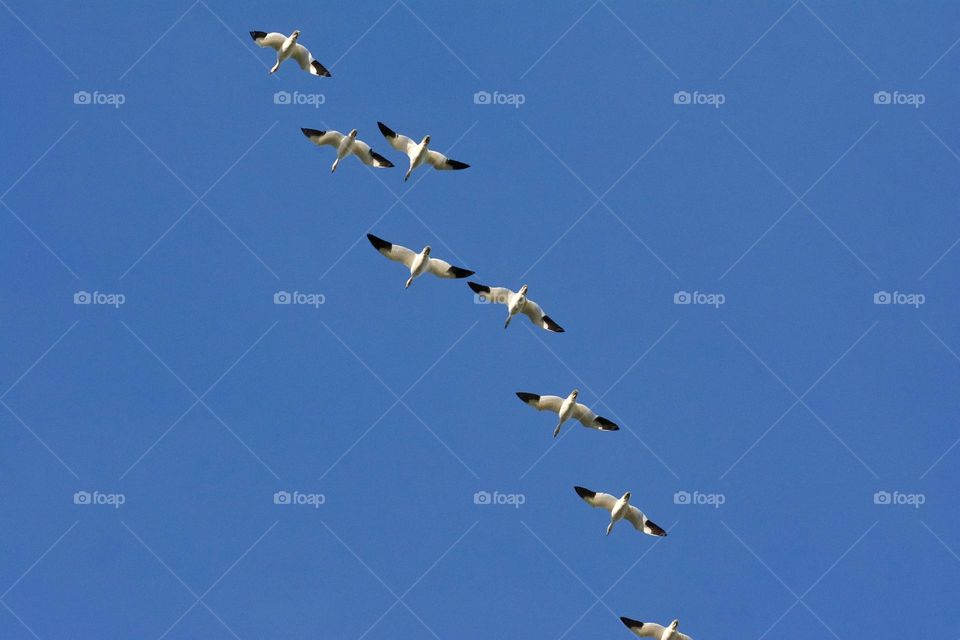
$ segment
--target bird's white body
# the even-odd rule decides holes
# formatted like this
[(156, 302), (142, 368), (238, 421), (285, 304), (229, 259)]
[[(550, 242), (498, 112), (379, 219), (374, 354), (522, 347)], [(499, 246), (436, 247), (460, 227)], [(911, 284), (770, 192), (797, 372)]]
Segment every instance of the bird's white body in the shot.
[(573, 390), (564, 400), (558, 413), (559, 421), (554, 432), (554, 438), (558, 435), (563, 423), (573, 416), (576, 405), (576, 399), (578, 395), (578, 390)]
[(284, 40), (279, 49), (277, 55), (277, 60), (274, 66), (271, 68), (270, 73), (274, 73), (279, 69), (280, 65), (292, 55), (299, 36), (299, 31), (295, 31)]
[[(507, 305), (508, 307), (508, 316), (505, 322), (504, 329), (508, 326), (515, 315), (522, 312), (527, 302), (526, 294), (528, 289), (528, 285), (523, 285), (519, 291), (511, 294), (508, 299)], [(564, 418), (561, 418), (561, 423), (563, 422)]]
[(405, 288), (410, 286), (415, 278), (419, 277), (421, 275), (428, 269), (430, 261), (430, 247), (425, 247), (420, 253), (415, 256), (410, 266), (410, 277), (408, 280)]
[[(630, 493), (628, 492), (616, 501), (616, 502), (611, 510), (611, 521), (606, 530), (608, 536), (610, 534), (615, 523), (623, 518), (629, 511), (629, 506)], [(667, 638), (663, 638), (662, 640), (667, 640)]]

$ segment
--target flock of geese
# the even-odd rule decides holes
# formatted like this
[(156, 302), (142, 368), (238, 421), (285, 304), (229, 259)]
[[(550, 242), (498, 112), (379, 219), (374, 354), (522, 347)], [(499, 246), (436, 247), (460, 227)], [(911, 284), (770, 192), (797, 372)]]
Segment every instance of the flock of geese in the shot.
[[(386, 258), (404, 265), (410, 271), (404, 287), (409, 288), (416, 278), (428, 273), (441, 278), (458, 279), (473, 276), (474, 272), (433, 257), (431, 246), (425, 246), (419, 253), (368, 233), (367, 237), (373, 247)], [(519, 399), (539, 411), (548, 411), (559, 416), (552, 436), (557, 437), (564, 423), (573, 418), (585, 427), (601, 431), (618, 431), (618, 425), (598, 415), (588, 407), (577, 402), (579, 391), (575, 389), (565, 397), (517, 392)], [(485, 301), (502, 304), (507, 307), (506, 329), (517, 314), (523, 314), (537, 327), (561, 334), (565, 330), (548, 316), (539, 305), (527, 296), (528, 286), (524, 283), (517, 292), (504, 287), (493, 287), (469, 281), (468, 286)], [(636, 530), (652, 536), (665, 537), (667, 532), (648, 518), (631, 501), (631, 492), (626, 492), (620, 497), (576, 486), (575, 491), (588, 505), (608, 511), (611, 517), (605, 532), (609, 535), (618, 521), (627, 520)], [(335, 172), (341, 160), (352, 154), (368, 166), (379, 169), (395, 167), (392, 162), (372, 149), (370, 145), (357, 138), (357, 128), (347, 133), (303, 128), (302, 133), (317, 146), (329, 146), (336, 149), (336, 156), (330, 171)], [(403, 181), (420, 165), (427, 164), (438, 170), (460, 170), (468, 168), (468, 164), (452, 159), (430, 148), (431, 137), (427, 135), (418, 143), (408, 136), (397, 133), (382, 122), (377, 122), (381, 133), (394, 149), (405, 154), (410, 162)], [(299, 41), (301, 31), (295, 30), (289, 36), (276, 32), (250, 31), (255, 44), (277, 50), (277, 60), (269, 72), (274, 74), (285, 60), (293, 58), (304, 71), (319, 77), (331, 77), (330, 73)], [(675, 619), (667, 626), (621, 617), (623, 624), (637, 636), (668, 640), (692, 640), (678, 631), (679, 621)]]

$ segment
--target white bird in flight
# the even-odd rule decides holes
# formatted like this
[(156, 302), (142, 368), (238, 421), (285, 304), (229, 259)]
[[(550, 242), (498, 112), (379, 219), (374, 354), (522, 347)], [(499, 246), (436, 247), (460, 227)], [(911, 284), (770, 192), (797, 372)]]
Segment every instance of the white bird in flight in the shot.
[(595, 492), (580, 486), (574, 486), (575, 490), (580, 497), (591, 506), (605, 509), (611, 512), (611, 520), (606, 530), (608, 536), (611, 532), (614, 524), (621, 519), (625, 519), (632, 523), (635, 529), (652, 536), (666, 536), (667, 532), (651, 521), (638, 509), (630, 504), (631, 493), (627, 492), (619, 499), (609, 494)]
[(370, 146), (356, 137), (358, 133), (357, 129), (353, 129), (346, 135), (334, 130), (324, 131), (306, 128), (300, 128), (305, 136), (317, 146), (329, 146), (337, 148), (337, 156), (331, 168), (333, 173), (342, 159), (349, 154), (353, 154), (366, 164), (378, 168), (390, 168), (394, 166), (390, 161), (372, 150)]
[(607, 419), (597, 415), (585, 405), (575, 402), (580, 392), (576, 388), (565, 398), (549, 395), (543, 396), (526, 392), (516, 392), (517, 396), (525, 403), (541, 411), (546, 410), (559, 414), (559, 421), (552, 435), (556, 438), (564, 422), (571, 418), (577, 420), (585, 427), (605, 431), (614, 431), (619, 430), (619, 426)]
[(673, 620), (667, 628), (655, 623), (642, 622), (621, 616), (620, 618), (624, 625), (633, 632), (636, 636), (643, 637), (653, 638), (657, 640), (692, 640), (690, 637), (678, 631), (679, 620)]
[(277, 32), (250, 31), (250, 35), (260, 47), (271, 47), (277, 51), (277, 60), (275, 64), (270, 70), (271, 74), (276, 72), (282, 63), (289, 58), (296, 60), (301, 68), (314, 76), (331, 77), (330, 73), (321, 63), (314, 59), (309, 50), (297, 42), (301, 32), (296, 29), (289, 37)]
[(417, 143), (407, 136), (397, 133), (381, 122), (377, 122), (380, 130), (384, 136), (394, 148), (406, 154), (409, 158), (410, 164), (403, 181), (407, 181), (413, 170), (425, 162), (438, 170), (459, 170), (468, 168), (470, 165), (459, 161), (450, 159), (441, 153), (428, 148), (432, 137), (428, 135), (424, 136), (421, 142)]
[(553, 332), (562, 332), (566, 331), (544, 313), (541, 307), (527, 297), (528, 286), (524, 284), (517, 293), (502, 287), (491, 287), (470, 281), (468, 284), (473, 291), (486, 301), (508, 305), (508, 316), (504, 325), (505, 330), (517, 313), (522, 313), (528, 317), (534, 325)]
[(406, 282), (405, 289), (411, 285), (414, 279), (427, 272), (442, 278), (465, 278), (475, 273), (472, 271), (451, 265), (445, 261), (431, 257), (431, 246), (425, 246), (421, 252), (417, 253), (403, 246), (394, 244), (368, 233), (367, 237), (371, 243), (381, 254), (390, 259), (401, 263), (409, 268), (410, 276)]

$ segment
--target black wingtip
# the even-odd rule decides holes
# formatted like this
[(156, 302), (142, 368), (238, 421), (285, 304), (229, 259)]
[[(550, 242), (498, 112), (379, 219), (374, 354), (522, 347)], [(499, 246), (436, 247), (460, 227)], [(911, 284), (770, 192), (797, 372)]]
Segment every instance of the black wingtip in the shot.
[(456, 160), (448, 159), (446, 164), (453, 170), (460, 170), (465, 169), (470, 167), (470, 165)]
[(249, 32), (253, 40), (255, 41), (266, 36), (267, 34), (266, 32), (260, 31), (251, 31)]
[(596, 492), (590, 490), (579, 486), (575, 486), (574, 488), (576, 492), (581, 498), (586, 499), (592, 499), (596, 494)]
[(599, 426), (601, 430), (606, 431), (615, 431), (619, 430), (619, 426), (611, 421), (605, 418), (601, 417), (597, 417), (596, 422)]
[(490, 291), (490, 287), (485, 285), (480, 284), (469, 280), (468, 284), (471, 289), (476, 293), (480, 294), (489, 293)]
[(531, 402), (538, 402), (540, 398), (539, 395), (527, 392), (516, 392), (516, 396), (524, 402), (529, 404)]
[(314, 59), (311, 64), (314, 71), (314, 75), (325, 77), (331, 77), (331, 73), (320, 63)]
[(667, 532), (659, 526), (649, 520), (647, 520), (646, 524), (649, 528), (652, 534), (656, 536), (663, 537), (667, 537)]
[(368, 232), (367, 237), (370, 242), (378, 251), (383, 250), (388, 250), (392, 247), (391, 243), (380, 238)]
[(394, 164), (386, 158), (379, 154), (371, 150), (370, 155), (384, 168), (393, 168)]
[(543, 321), (546, 329), (554, 332), (561, 333), (566, 331), (548, 316), (544, 315), (543, 317)]
[(301, 130), (305, 136), (309, 138), (314, 136), (318, 137), (324, 135), (325, 131), (307, 128), (301, 128)]
[(378, 126), (381, 132), (385, 137), (390, 138), (395, 138), (397, 134), (383, 123), (378, 120)]
[(448, 271), (456, 278), (461, 278), (468, 277), (475, 274), (475, 271), (473, 271), (454, 266), (451, 266)]
[(634, 628), (641, 628), (644, 624), (643, 622), (628, 618), (628, 617), (621, 616), (620, 619), (623, 624), (629, 628), (633, 629)]

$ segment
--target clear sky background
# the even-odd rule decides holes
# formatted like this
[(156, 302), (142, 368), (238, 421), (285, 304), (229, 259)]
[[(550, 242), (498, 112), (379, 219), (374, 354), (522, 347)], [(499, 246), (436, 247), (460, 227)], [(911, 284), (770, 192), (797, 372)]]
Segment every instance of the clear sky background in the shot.
[[(758, 3), (508, 2), (26, 2), (4, 0), (0, 8), (5, 64), (0, 224), (0, 395), (0, 638), (628, 638), (617, 615), (666, 623), (675, 617), (693, 638), (893, 637), (915, 624), (926, 637), (958, 638), (960, 331), (957, 326), (960, 6), (949, 2), (855, 5), (806, 0)], [(536, 330), (522, 318), (503, 331), (504, 309), (476, 304), (465, 282), (423, 278), (404, 292), (405, 270), (375, 253), (363, 235), (369, 232), (477, 271), (475, 280), (529, 291), (567, 333)], [(568, 426), (554, 442), (552, 417), (523, 406), (514, 391), (564, 395), (577, 386), (583, 402), (622, 426), (615, 434)], [(606, 538), (607, 516), (578, 500), (572, 486), (624, 493), (670, 534), (657, 540), (620, 525)], [(473, 166), (461, 172), (419, 171), (404, 185), (404, 159), (378, 134), (377, 120)], [(351, 130), (399, 166), (374, 173), (351, 157), (331, 176), (334, 150), (310, 145), (299, 128)], [(249, 30), (293, 31), (334, 77), (312, 78), (290, 62), (269, 77), (275, 54), (251, 43)], [(323, 294), (321, 307), (273, 304), (277, 291)], [(121, 306), (73, 304), (77, 291), (124, 295)], [(277, 491), (323, 495), (321, 506), (273, 504)], [(723, 295), (721, 306), (673, 303), (678, 291)], [(873, 303), (878, 291), (923, 295), (921, 306)], [(522, 96), (523, 105), (474, 103), (477, 91)], [(123, 505), (74, 504), (74, 493), (87, 491), (93, 500), (122, 495)], [(523, 505), (474, 504), (484, 490)], [(679, 90), (700, 98), (724, 104), (674, 104)], [(923, 105), (874, 103), (883, 90), (898, 99)], [(76, 91), (98, 100), (124, 104), (74, 104)], [(304, 104), (275, 104), (276, 91)]]

